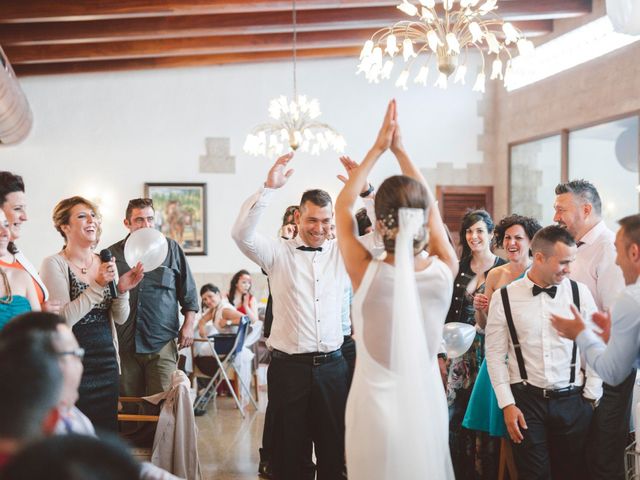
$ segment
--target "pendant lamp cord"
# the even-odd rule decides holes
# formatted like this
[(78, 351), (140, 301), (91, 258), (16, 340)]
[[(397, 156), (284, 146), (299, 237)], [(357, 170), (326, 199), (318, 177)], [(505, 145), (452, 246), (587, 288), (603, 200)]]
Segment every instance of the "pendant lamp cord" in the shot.
[(296, 0), (292, 0), (293, 4), (292, 14), (293, 26), (293, 94), (293, 101), (297, 103), (297, 70), (296, 72), (297, 64), (297, 27), (296, 4)]

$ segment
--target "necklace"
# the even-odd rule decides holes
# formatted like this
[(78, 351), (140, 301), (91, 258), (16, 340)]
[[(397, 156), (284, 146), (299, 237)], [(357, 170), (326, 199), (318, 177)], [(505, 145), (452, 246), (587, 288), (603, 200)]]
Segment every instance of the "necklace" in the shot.
[(4, 288), (6, 294), (4, 299), (0, 299), (0, 303), (3, 304), (11, 304), (13, 299), (12, 297), (12, 293), (9, 281), (6, 273), (3, 268), (0, 268), (0, 275), (2, 278), (2, 280)]
[(73, 262), (65, 250), (63, 254), (68, 261), (74, 266), (84, 275), (86, 275), (88, 271), (88, 269), (92, 267), (94, 260), (94, 256), (92, 253), (91, 257), (91, 261), (89, 265), (87, 266), (82, 267)]

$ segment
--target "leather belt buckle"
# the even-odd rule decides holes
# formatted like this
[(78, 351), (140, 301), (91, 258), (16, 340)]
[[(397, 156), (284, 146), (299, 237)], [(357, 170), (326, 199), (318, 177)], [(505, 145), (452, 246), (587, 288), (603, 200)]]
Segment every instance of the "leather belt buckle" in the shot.
[(325, 355), (317, 355), (312, 358), (312, 365), (314, 366), (318, 366), (324, 363), (324, 360), (329, 356)]
[(552, 398), (553, 390), (549, 389), (542, 389), (542, 396), (547, 399)]

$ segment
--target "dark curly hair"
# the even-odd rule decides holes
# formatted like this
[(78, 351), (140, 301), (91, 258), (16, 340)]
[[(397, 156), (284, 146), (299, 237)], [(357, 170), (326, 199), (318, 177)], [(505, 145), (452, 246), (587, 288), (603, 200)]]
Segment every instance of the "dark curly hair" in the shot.
[(495, 228), (494, 239), (493, 239), (495, 247), (501, 248), (503, 243), (506, 230), (515, 225), (519, 225), (523, 227), (525, 233), (530, 241), (532, 240), (534, 236), (542, 227), (536, 219), (516, 214), (512, 214), (502, 219)]

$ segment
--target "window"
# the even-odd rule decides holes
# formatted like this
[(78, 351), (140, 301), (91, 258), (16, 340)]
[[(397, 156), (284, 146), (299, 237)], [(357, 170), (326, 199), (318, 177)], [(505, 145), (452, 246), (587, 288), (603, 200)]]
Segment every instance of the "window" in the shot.
[(586, 179), (595, 185), (602, 199), (602, 216), (610, 229), (617, 230), (617, 220), (625, 216), (638, 212), (638, 192), (636, 188), (639, 182), (638, 173), (639, 158), (638, 153), (639, 132), (638, 117), (633, 116), (570, 132), (568, 144), (568, 179)]
[(562, 151), (560, 134), (538, 140), (511, 146), (510, 159), (510, 208), (509, 212), (532, 217), (539, 220), (543, 226), (553, 223), (554, 210), (553, 205), (555, 195), (554, 191), (556, 186), (561, 181)]

